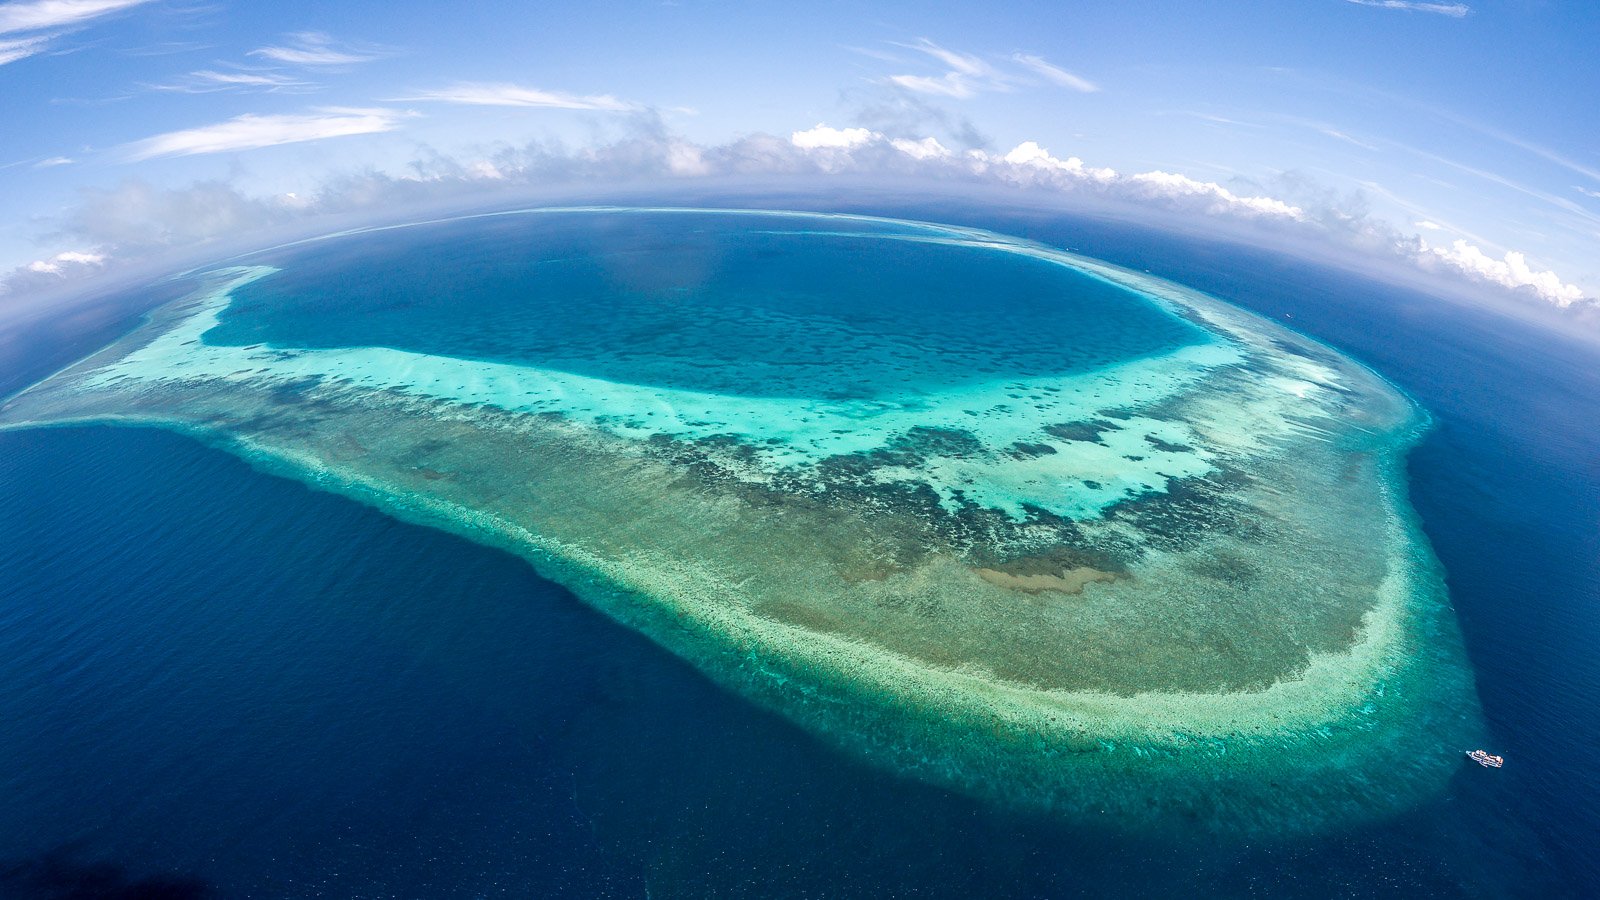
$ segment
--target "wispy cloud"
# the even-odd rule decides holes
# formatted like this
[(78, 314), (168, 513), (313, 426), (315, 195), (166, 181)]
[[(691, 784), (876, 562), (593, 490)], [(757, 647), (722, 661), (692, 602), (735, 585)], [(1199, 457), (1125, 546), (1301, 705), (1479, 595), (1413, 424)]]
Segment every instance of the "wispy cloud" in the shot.
[(948, 70), (939, 76), (900, 74), (888, 76), (887, 81), (913, 92), (959, 98), (968, 98), (982, 91), (1005, 91), (1011, 89), (1011, 80), (980, 57), (950, 50), (923, 37), (913, 43), (897, 45), (925, 54), (943, 64)]
[(1536, 156), (1600, 184), (1600, 168), (1582, 163), (1539, 144), (1526, 140), (1493, 127), (1443, 109), (1429, 108), (1431, 113), (1445, 120), (1488, 136)]
[(1582, 186), (1574, 186), (1574, 190), (1580, 194), (1595, 199), (1600, 199), (1600, 191), (1593, 190)]
[(313, 83), (279, 73), (263, 71), (230, 71), (200, 70), (189, 73), (169, 83), (148, 85), (153, 90), (183, 93), (212, 93), (222, 91), (257, 91), (276, 92), (312, 90), (317, 86)]
[(1544, 202), (1574, 215), (1593, 226), (1600, 225), (1600, 215), (1591, 212), (1567, 197), (1556, 195), (1489, 171), (1408, 145), (1390, 142), (1393, 146), (1417, 156), (1474, 176)]
[(953, 71), (960, 74), (973, 77), (994, 77), (994, 71), (992, 66), (977, 56), (949, 50), (923, 37), (913, 44), (903, 45), (926, 54), (943, 63)]
[(199, 41), (161, 41), (136, 47), (125, 48), (117, 51), (125, 56), (139, 58), (158, 57), (198, 52), (216, 47), (214, 43)]
[(94, 19), (149, 2), (149, 0), (25, 0), (25, 2), (0, 3), (0, 65), (10, 64), (44, 52), (67, 31), (86, 25)]
[(1395, 10), (1432, 13), (1457, 18), (1461, 18), (1470, 14), (1471, 10), (1467, 5), (1459, 3), (1421, 2), (1419, 0), (1346, 0), (1350, 3), (1363, 6)]
[(32, 168), (51, 168), (71, 164), (75, 161), (71, 158), (63, 156), (54, 156), (37, 161), (33, 164)]
[(1179, 115), (1191, 117), (1212, 124), (1257, 129), (1268, 127), (1258, 122), (1251, 122), (1200, 111), (1179, 110), (1175, 112), (1161, 114)]
[(10, 40), (0, 40), (0, 65), (8, 64), (34, 55), (47, 49), (48, 43), (55, 35), (40, 35), (26, 38)]
[(123, 147), (126, 159), (135, 160), (239, 151), (338, 137), (392, 131), (409, 112), (385, 108), (351, 108), (330, 107), (299, 115), (243, 115), (215, 124), (160, 134)]
[(1380, 149), (1374, 144), (1361, 140), (1330, 126), (1319, 125), (1314, 127), (1317, 131), (1325, 135), (1370, 151), (1376, 151)]
[(902, 58), (893, 53), (877, 48), (848, 45), (841, 45), (842, 48), (857, 54), (881, 61), (899, 64), (905, 62)]
[(0, 3), (0, 34), (62, 29), (77, 26), (102, 16), (146, 3), (151, 0), (23, 0), (23, 2)]
[(935, 77), (904, 74), (888, 76), (888, 81), (903, 88), (919, 93), (961, 98), (967, 98), (975, 95), (977, 91), (966, 78), (957, 73), (951, 72), (943, 76)]
[(392, 51), (382, 48), (370, 46), (355, 46), (338, 43), (327, 34), (319, 32), (301, 32), (287, 35), (283, 44), (264, 47), (251, 51), (252, 55), (288, 64), (315, 67), (332, 67), (353, 65), (368, 62), (392, 55)]
[(925, 38), (895, 45), (923, 54), (941, 64), (944, 70), (941, 74), (893, 74), (886, 77), (886, 82), (912, 92), (961, 99), (988, 92), (1009, 92), (1021, 87), (1037, 86), (1040, 78), (1050, 85), (1085, 93), (1097, 92), (1101, 89), (1096, 83), (1053, 64), (1038, 55), (1015, 53), (1003, 63), (1015, 64), (1007, 68), (1001, 68), (982, 57), (949, 49)]
[(1058, 67), (1037, 56), (1017, 52), (1012, 59), (1056, 85), (1091, 94), (1100, 90), (1098, 85), (1086, 79)]
[(630, 111), (638, 109), (640, 105), (621, 100), (609, 94), (595, 95), (581, 95), (530, 88), (508, 83), (488, 83), (466, 82), (439, 89), (420, 92), (410, 96), (395, 99), (410, 102), (439, 102), (468, 105), (615, 111)]

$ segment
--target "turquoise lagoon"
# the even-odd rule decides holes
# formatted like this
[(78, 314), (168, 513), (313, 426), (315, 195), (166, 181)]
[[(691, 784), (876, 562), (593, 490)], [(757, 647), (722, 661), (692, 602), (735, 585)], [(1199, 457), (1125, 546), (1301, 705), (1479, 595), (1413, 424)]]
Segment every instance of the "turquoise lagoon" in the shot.
[(874, 763), (985, 798), (1121, 827), (1177, 823), (1255, 834), (1311, 830), (1400, 811), (1439, 791), (1480, 729), (1474, 691), (1440, 574), (1405, 498), (1404, 455), (1426, 426), (1426, 415), (1379, 376), (1323, 345), (1193, 290), (1028, 241), (966, 228), (855, 216), (709, 210), (547, 208), (356, 231), (281, 247), (189, 274), (197, 290), (155, 311), (138, 330), (14, 398), (0, 412), (5, 426), (107, 422), (175, 428), (238, 453), (255, 464), (515, 552), (598, 608), (691, 662), (714, 680)]

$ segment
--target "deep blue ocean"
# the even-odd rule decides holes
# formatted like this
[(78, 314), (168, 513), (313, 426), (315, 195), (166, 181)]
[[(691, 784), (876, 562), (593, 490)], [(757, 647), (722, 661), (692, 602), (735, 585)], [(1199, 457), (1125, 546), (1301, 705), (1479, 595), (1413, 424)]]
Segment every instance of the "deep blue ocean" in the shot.
[[(92, 426), (0, 434), (0, 897), (1046, 896), (1600, 896), (1600, 466), (1600, 351), (1538, 328), (1271, 254), (1098, 220), (947, 205), (873, 210), (1018, 234), (1191, 284), (1329, 341), (1408, 389), (1438, 420), (1410, 461), (1412, 499), (1445, 567), (1502, 771), (1464, 765), (1444, 796), (1391, 822), (1310, 840), (1231, 845), (1184, 832), (1126, 836), (1000, 809), (863, 765), (722, 690), (642, 637), (597, 614), (511, 556), (252, 469), (235, 457), (166, 431)], [(116, 335), (134, 307), (11, 336), (0, 393), (8, 393)]]

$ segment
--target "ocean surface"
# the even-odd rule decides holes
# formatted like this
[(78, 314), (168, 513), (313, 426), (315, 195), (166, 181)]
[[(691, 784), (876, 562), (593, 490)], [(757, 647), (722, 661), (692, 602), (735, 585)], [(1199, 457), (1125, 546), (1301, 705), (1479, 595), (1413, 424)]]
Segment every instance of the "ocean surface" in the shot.
[[(1258, 253), (1094, 220), (1011, 216), (972, 207), (889, 209), (892, 213), (1014, 232), (1198, 287), (1327, 341), (1375, 367), (1434, 413), (1436, 427), (1410, 457), (1410, 495), (1447, 573), (1501, 772), (1463, 765), (1443, 795), (1389, 821), (1311, 838), (1226, 843), (1179, 828), (1134, 835), (995, 806), (871, 768), (714, 686), (692, 668), (538, 576), (519, 559), (253, 469), (233, 456), (162, 430), (93, 426), (0, 433), (0, 880), (0, 896), (136, 895), (215, 896), (1150, 896), (1584, 896), (1600, 889), (1590, 845), (1600, 830), (1600, 784), (1590, 763), (1600, 739), (1600, 435), (1600, 377), (1592, 348), (1402, 290)], [(619, 354), (600, 375), (647, 381), (695, 338), (671, 308), (660, 308), (644, 354)], [(344, 324), (371, 344), (375, 304), (447, 321), (420, 271), (365, 291), (367, 307)], [(107, 324), (34, 333), (11, 367), (43, 374), (106, 341)], [(926, 360), (883, 352), (861, 360), (873, 378), (935, 383), (981, 358), (930, 370)], [(581, 309), (549, 340), (547, 355), (578, 339), (606, 346), (630, 339)], [(280, 339), (295, 317), (237, 318), (233, 340)], [(1152, 350), (1185, 337), (1154, 320), (1117, 343), (1148, 339)], [(958, 273), (933, 273), (926, 294), (970, 289)], [(580, 292), (586, 277), (555, 260), (555, 285)], [(1052, 332), (1027, 328), (1031, 313), (1013, 328), (1046, 347)], [(641, 285), (639, 307), (661, 300), (660, 285)], [(443, 327), (422, 331), (440, 342), (462, 339)], [(958, 332), (919, 339), (961, 345)], [(798, 352), (792, 378), (809, 374)], [(860, 384), (827, 385), (846, 397)]]

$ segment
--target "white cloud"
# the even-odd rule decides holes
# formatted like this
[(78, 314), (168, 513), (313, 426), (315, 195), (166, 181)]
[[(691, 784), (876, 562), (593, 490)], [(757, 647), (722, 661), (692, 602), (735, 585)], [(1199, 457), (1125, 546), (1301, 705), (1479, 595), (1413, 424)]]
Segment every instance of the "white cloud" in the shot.
[(1012, 58), (1017, 62), (1057, 85), (1086, 93), (1096, 92), (1100, 90), (1097, 84), (1049, 63), (1041, 57), (1016, 52)]
[(68, 270), (77, 267), (98, 269), (106, 262), (105, 254), (85, 251), (65, 251), (46, 259), (33, 261), (24, 268), (30, 273), (65, 276)]
[(968, 76), (984, 78), (993, 77), (994, 71), (990, 65), (977, 56), (949, 50), (923, 37), (913, 44), (901, 45), (922, 52), (945, 64), (953, 72)]
[[(186, 247), (217, 238), (238, 241), (259, 229), (286, 227), (321, 217), (401, 213), (406, 207), (479, 196), (487, 203), (533, 186), (655, 182), (664, 177), (886, 175), (909, 176), (949, 185), (984, 184), (1153, 211), (1175, 226), (1186, 221), (1213, 232), (1229, 221), (1249, 228), (1254, 240), (1304, 253), (1319, 245), (1333, 252), (1314, 255), (1373, 273), (1423, 270), (1441, 283), (1476, 284), (1585, 316), (1600, 308), (1583, 290), (1514, 250), (1495, 257), (1481, 249), (1489, 243), (1475, 238), (1437, 247), (1366, 213), (1361, 196), (1338, 196), (1309, 184), (1284, 179), (1273, 191), (1219, 184), (1164, 170), (1127, 174), (1055, 156), (1035, 141), (1022, 142), (1003, 154), (977, 149), (954, 153), (934, 138), (889, 128), (814, 126), (782, 138), (759, 133), (720, 145), (699, 145), (670, 132), (658, 117), (638, 116), (625, 119), (625, 137), (571, 151), (536, 143), (457, 160), (437, 153), (423, 156), (397, 175), (371, 171), (331, 178), (314, 192), (249, 196), (227, 182), (211, 181), (169, 190), (132, 180), (116, 188), (86, 191), (84, 201), (52, 226), (52, 232), (87, 248), (82, 259), (66, 256), (35, 261), (0, 277), (0, 293), (48, 287), (67, 277), (99, 271), (101, 254), (106, 266), (172, 247)], [(157, 137), (168, 142), (143, 149), (162, 155), (214, 151), (352, 133), (326, 119), (376, 117), (368, 126), (387, 129), (401, 113), (390, 110), (321, 110), (319, 115), (296, 117), (244, 117), (209, 128)], [(1416, 230), (1466, 234), (1416, 212)]]
[(44, 51), (54, 35), (42, 35), (12, 40), (0, 40), (0, 65), (12, 63)]
[[(981, 165), (993, 166), (998, 163), (1010, 168), (993, 173), (1007, 180), (1017, 181), (1022, 174), (1051, 177), (1056, 186), (1084, 185), (1108, 192), (1118, 197), (1195, 210), (1206, 214), (1250, 219), (1275, 218), (1299, 221), (1306, 217), (1302, 208), (1278, 199), (1261, 196), (1241, 196), (1216, 183), (1199, 181), (1180, 174), (1158, 171), (1124, 175), (1110, 168), (1089, 167), (1078, 157), (1056, 158), (1036, 142), (1028, 141), (1020, 144), (1002, 156), (978, 153), (971, 157)], [(1027, 179), (1028, 184), (1038, 184), (1038, 177)]]
[(288, 91), (311, 89), (315, 87), (312, 83), (279, 73), (268, 72), (199, 70), (190, 73), (179, 80), (168, 84), (150, 85), (155, 90), (185, 93), (208, 93), (232, 90)]
[(1009, 92), (1020, 86), (1037, 85), (1039, 77), (1053, 85), (1087, 93), (1099, 91), (1099, 86), (1089, 80), (1054, 65), (1036, 55), (1014, 53), (1009, 60), (1026, 70), (1024, 74), (1002, 70), (981, 57), (948, 49), (923, 37), (914, 43), (896, 45), (919, 52), (942, 64), (946, 71), (936, 75), (918, 74), (892, 74), (883, 79), (888, 83), (916, 93), (963, 99), (987, 92)]
[(911, 75), (893, 75), (888, 77), (888, 81), (913, 92), (958, 98), (969, 98), (978, 92), (972, 87), (969, 79), (960, 73), (952, 72), (939, 77)]
[(1508, 288), (1529, 290), (1537, 296), (1561, 308), (1566, 308), (1585, 298), (1582, 288), (1564, 282), (1554, 271), (1532, 269), (1523, 253), (1510, 250), (1499, 260), (1464, 240), (1456, 240), (1448, 247), (1431, 247), (1419, 239), (1419, 262), (1425, 266), (1437, 262), (1482, 281)]
[(1036, 142), (1028, 141), (1018, 145), (1001, 158), (1005, 163), (1018, 167), (1025, 167), (1062, 173), (1075, 177), (1103, 183), (1109, 183), (1120, 177), (1113, 168), (1089, 168), (1077, 157), (1062, 159), (1053, 156)]
[(695, 177), (713, 174), (713, 169), (707, 161), (701, 148), (687, 141), (674, 140), (669, 142), (665, 149), (666, 168), (670, 174), (682, 177)]
[(1595, 199), (1600, 199), (1600, 191), (1590, 189), (1580, 186), (1574, 186), (1574, 190), (1580, 194)]
[[(0, 65), (5, 65), (42, 53), (66, 30), (86, 24), (96, 18), (146, 3), (150, 0), (32, 0), (28, 2), (0, 3)], [(23, 35), (18, 37), (5, 37), (9, 35)]]
[(880, 61), (898, 64), (904, 62), (902, 58), (892, 53), (876, 48), (848, 45), (839, 45), (844, 49)]
[(859, 164), (852, 154), (868, 147), (880, 147), (886, 142), (884, 134), (861, 127), (838, 129), (820, 123), (812, 128), (791, 133), (789, 144), (807, 154), (807, 161), (822, 171), (830, 173), (855, 167)]
[(328, 35), (320, 32), (302, 32), (288, 35), (285, 44), (264, 47), (251, 51), (251, 55), (293, 65), (316, 67), (346, 66), (373, 61), (390, 54), (380, 48), (366, 47), (357, 48), (338, 44)]
[(1458, 18), (1467, 16), (1471, 11), (1467, 5), (1459, 3), (1419, 2), (1419, 0), (1346, 0), (1353, 4), (1386, 9), (1433, 13)]
[(853, 128), (837, 129), (820, 123), (811, 129), (793, 132), (790, 139), (794, 146), (807, 150), (825, 148), (848, 149), (860, 146), (877, 139), (882, 139), (881, 135), (864, 128)]
[(1318, 124), (1315, 129), (1322, 134), (1370, 151), (1377, 152), (1380, 148), (1369, 142), (1358, 139), (1344, 132), (1332, 127)]
[(917, 160), (944, 159), (951, 156), (951, 151), (933, 137), (926, 137), (920, 140), (913, 140), (901, 138), (894, 139), (889, 143), (897, 150)]
[(236, 85), (261, 87), (272, 86), (281, 86), (298, 83), (293, 79), (283, 75), (246, 73), (241, 72), (227, 73), (205, 70), (190, 73), (195, 79), (221, 85)]
[(1574, 214), (1593, 225), (1600, 225), (1600, 216), (1592, 212), (1565, 196), (1557, 196), (1546, 191), (1531, 187), (1504, 176), (1417, 148), (1395, 142), (1393, 145), (1421, 158), (1429, 160), (1534, 198)]
[(1467, 127), (1537, 156), (1543, 159), (1596, 182), (1600, 182), (1600, 169), (1575, 161), (1564, 155), (1548, 148), (1475, 121), (1458, 116), (1443, 110), (1434, 109), (1430, 111), (1444, 119)]
[(40, 160), (37, 162), (33, 163), (33, 168), (48, 168), (71, 164), (75, 161), (71, 158), (63, 156), (55, 156)]
[(397, 98), (406, 101), (440, 102), (470, 105), (567, 109), (579, 110), (626, 111), (639, 109), (638, 105), (621, 100), (611, 95), (580, 95), (530, 88), (507, 83), (460, 83), (446, 88), (421, 92), (409, 97)]
[(1209, 202), (1211, 212), (1228, 211), (1298, 220), (1304, 218), (1304, 209), (1274, 198), (1257, 196), (1240, 196), (1213, 182), (1202, 182), (1180, 174), (1156, 171), (1129, 176), (1129, 180), (1150, 190), (1153, 195), (1160, 196), (1196, 198)]
[(1011, 89), (1011, 80), (980, 57), (950, 50), (923, 37), (914, 43), (899, 45), (922, 53), (943, 64), (948, 70), (939, 76), (900, 74), (888, 76), (887, 81), (912, 92), (957, 98), (968, 98), (982, 91), (1006, 91)]
[(150, 0), (30, 0), (0, 4), (0, 34), (57, 29), (80, 25), (98, 17), (143, 4)]
[(378, 133), (393, 130), (408, 113), (388, 108), (350, 108), (328, 107), (303, 115), (265, 115), (245, 114), (220, 123), (161, 134), (127, 145), (125, 154), (131, 160), (237, 151), (344, 136)]

